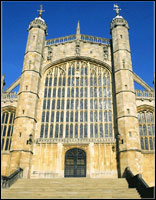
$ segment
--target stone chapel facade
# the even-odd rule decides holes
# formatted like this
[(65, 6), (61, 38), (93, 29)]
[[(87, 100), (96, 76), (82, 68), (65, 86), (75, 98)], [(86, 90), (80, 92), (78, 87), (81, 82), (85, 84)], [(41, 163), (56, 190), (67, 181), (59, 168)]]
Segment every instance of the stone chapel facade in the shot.
[[(61, 38), (46, 40), (47, 30), (47, 26), (40, 13), (39, 17), (35, 18), (29, 25), (28, 30), (28, 37), (21, 76), (8, 88), (2, 92), (2, 146), (2, 175), (8, 176), (20, 166), (24, 171), (23, 178), (50, 178), (69, 177), (114, 178), (121, 177), (126, 167), (130, 167), (131, 171), (135, 174), (141, 173), (144, 179), (150, 186), (154, 186), (154, 91), (138, 76), (132, 70), (130, 45), (129, 44), (129, 27), (127, 21), (118, 13), (111, 23), (110, 28), (111, 39), (108, 39), (92, 36), (80, 34), (80, 23), (78, 23), (75, 35), (66, 36)], [(145, 87), (145, 91), (139, 91), (134, 89), (134, 81)], [(21, 85), (18, 93), (12, 91), (17, 85)], [(2, 78), (2, 88), (3, 90), (4, 76)]]

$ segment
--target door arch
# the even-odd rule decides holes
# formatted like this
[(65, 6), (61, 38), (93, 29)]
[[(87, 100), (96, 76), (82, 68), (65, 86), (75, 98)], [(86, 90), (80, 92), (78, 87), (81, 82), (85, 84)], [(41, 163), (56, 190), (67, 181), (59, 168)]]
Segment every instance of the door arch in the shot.
[(74, 148), (69, 150), (68, 150), (65, 155), (65, 167), (64, 176), (67, 177), (86, 177), (86, 155), (85, 151), (81, 150), (83, 149)]

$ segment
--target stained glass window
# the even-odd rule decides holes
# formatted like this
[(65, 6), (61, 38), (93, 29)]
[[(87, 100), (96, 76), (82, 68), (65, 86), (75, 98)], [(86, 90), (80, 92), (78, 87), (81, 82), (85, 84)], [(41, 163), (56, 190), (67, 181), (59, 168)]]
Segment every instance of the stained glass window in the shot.
[(13, 128), (15, 115), (15, 111), (4, 111), (6, 112), (2, 112), (2, 116), (1, 129), (1, 150), (4, 151), (10, 150), (12, 137)]
[[(79, 65), (76, 61), (72, 61), (61, 65), (60, 67), (55, 66), (48, 70), (45, 78), (44, 95), (43, 97), (41, 123), (40, 137), (59, 138), (87, 138), (89, 137), (94, 138), (113, 137), (112, 120), (113, 113), (112, 106), (112, 94), (110, 85), (111, 81), (111, 77), (110, 73), (107, 69), (102, 66), (97, 65), (79, 61)], [(2, 115), (2, 121), (6, 122), (7, 118)], [(151, 128), (151, 135), (153, 132), (153, 128)], [(10, 134), (10, 129), (9, 129), (7, 133)], [(5, 130), (3, 126), (3, 131), (5, 134)]]
[(141, 149), (146, 150), (153, 150), (154, 148), (154, 133), (155, 135), (154, 128), (154, 115), (152, 111), (140, 111), (137, 116), (138, 116), (139, 128), (140, 137), (141, 145)]

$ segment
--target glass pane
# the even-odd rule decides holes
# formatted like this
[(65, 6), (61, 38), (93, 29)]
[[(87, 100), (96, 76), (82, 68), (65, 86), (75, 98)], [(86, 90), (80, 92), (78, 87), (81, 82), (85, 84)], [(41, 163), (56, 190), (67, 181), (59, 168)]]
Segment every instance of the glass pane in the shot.
[(67, 109), (69, 109), (69, 106), (70, 102), (68, 98), (67, 103)]
[(85, 75), (89, 74), (88, 73), (88, 70), (86, 66), (85, 68)]
[(67, 78), (63, 77), (63, 86), (65, 86), (66, 79)]
[(105, 124), (105, 137), (108, 137), (108, 124)]
[(45, 88), (44, 93), (44, 97), (47, 97), (47, 88)]
[(100, 124), (100, 137), (103, 137), (103, 124)]
[(109, 120), (111, 123), (112, 119), (112, 116), (111, 111), (108, 112), (109, 116)]
[(71, 67), (69, 67), (68, 70), (68, 75), (71, 75)]
[(91, 99), (90, 102), (90, 109), (93, 109), (93, 99)]
[(94, 122), (97, 122), (97, 112), (95, 110), (94, 115)]
[(46, 109), (46, 100), (44, 100), (43, 103), (43, 109)]
[(148, 125), (148, 135), (151, 135), (151, 127), (152, 126)]
[(57, 77), (55, 77), (54, 80), (54, 86), (57, 86)]
[(102, 97), (102, 88), (99, 88), (99, 97)]
[(102, 86), (102, 79), (100, 75), (98, 78), (98, 82), (99, 86)]
[(42, 122), (46, 121), (45, 120), (45, 112), (43, 110), (42, 115)]
[(79, 78), (76, 78), (76, 86), (79, 86)]
[(59, 86), (61, 86), (61, 82), (62, 78), (60, 76), (59, 78)]
[(57, 100), (57, 109), (60, 109), (60, 100)]
[(3, 112), (2, 119), (2, 125), (4, 122), (5, 112), (4, 114)]
[(93, 88), (91, 86), (90, 91), (90, 97), (93, 97)]
[(53, 97), (56, 97), (56, 88), (53, 88)]
[(13, 113), (10, 113), (10, 117), (9, 124), (13, 123), (12, 122), (13, 117)]
[(71, 124), (70, 127), (70, 138), (73, 138), (73, 124)]
[(47, 111), (46, 116), (46, 122), (49, 122), (49, 111)]
[(95, 124), (95, 136), (97, 139), (98, 135), (98, 126), (99, 125)]
[(107, 111), (105, 111), (104, 114), (104, 121), (107, 122), (108, 121), (107, 116)]
[(97, 86), (97, 79), (98, 78), (94, 77), (94, 86)]
[(4, 142), (4, 138), (2, 139), (1, 150), (3, 150)]
[(88, 102), (86, 98), (84, 101), (84, 109), (87, 109), (88, 107)]
[(105, 97), (107, 97), (106, 88), (104, 86), (103, 91), (104, 98)]
[(139, 131), (141, 137), (143, 135), (142, 126), (143, 125), (139, 125)]
[(44, 124), (41, 125), (40, 138), (43, 138), (44, 126)]
[(7, 138), (5, 148), (5, 150), (8, 150), (9, 140), (9, 138)]
[(93, 86), (93, 77), (90, 77), (90, 86)]
[(66, 114), (66, 122), (69, 122), (69, 111), (67, 111)]
[(64, 100), (62, 100), (61, 109), (64, 109)]
[(102, 99), (99, 99), (99, 109), (102, 109)]
[(83, 88), (81, 86), (80, 93), (80, 97), (83, 97)]
[(48, 124), (46, 124), (45, 129), (45, 138), (47, 138), (48, 134)]
[(151, 137), (150, 136), (149, 142), (150, 140), (150, 149), (153, 150), (153, 141)]
[(144, 149), (144, 142), (142, 136), (141, 139), (141, 149)]
[(78, 138), (78, 124), (76, 124), (75, 127), (75, 138)]
[(99, 114), (99, 121), (103, 122), (102, 121), (102, 111), (100, 111)]
[(5, 122), (6, 125), (8, 121), (8, 117), (9, 113), (6, 113)]
[(61, 95), (61, 88), (58, 88), (58, 96), (60, 99)]
[(84, 125), (80, 124), (80, 138), (83, 138), (83, 126)]
[(56, 99), (52, 100), (52, 109), (55, 109), (55, 100)]
[(112, 137), (112, 124), (109, 124), (109, 137)]
[(83, 99), (81, 99), (80, 102), (80, 109), (83, 109)]
[(154, 122), (153, 113), (150, 113), (150, 121), (153, 122)]
[(87, 112), (84, 112), (84, 121), (87, 122)]
[(148, 150), (148, 140), (149, 139), (145, 138), (145, 149)]
[(78, 108), (79, 100), (77, 99), (76, 98), (75, 109), (78, 109), (79, 107)]
[(53, 125), (51, 123), (50, 128), (50, 138), (53, 138)]
[(98, 100), (94, 99), (94, 109), (97, 109), (97, 101)]
[(85, 124), (84, 129), (84, 137), (87, 137), (87, 124)]
[(93, 122), (93, 112), (91, 110), (90, 115), (90, 121)]
[(66, 132), (65, 137), (68, 138), (69, 125), (67, 123), (66, 125)]
[(103, 86), (106, 86), (106, 77), (103, 77)]
[(80, 122), (83, 122), (83, 111), (81, 111), (80, 114)]
[(54, 111), (52, 111), (51, 114), (51, 122), (54, 122)]
[(11, 126), (9, 125), (7, 133), (7, 136), (11, 136), (10, 135)]
[(70, 88), (68, 86), (67, 93), (67, 97), (70, 97)]
[(55, 129), (55, 138), (58, 138), (59, 130), (59, 126), (60, 125), (56, 124)]
[(85, 82), (85, 84), (83, 85), (87, 86), (88, 84), (88, 80), (86, 76), (84, 80)]
[(61, 115), (61, 122), (63, 122), (64, 116), (64, 112), (62, 110)]
[(78, 112), (75, 112), (75, 121), (78, 122)]
[(45, 86), (48, 86), (48, 77), (46, 77), (45, 84)]
[(83, 85), (84, 80), (82, 76), (80, 80), (80, 85), (83, 86)]
[(60, 138), (64, 137), (63, 136), (63, 124), (61, 124), (60, 127)]
[(147, 135), (146, 130), (146, 125), (143, 125), (143, 129), (144, 135), (145, 137)]
[(50, 109), (50, 100), (48, 100), (47, 103), (47, 109)]
[(74, 100), (72, 98), (71, 103), (71, 109), (74, 109)]
[(155, 133), (155, 129), (154, 131), (155, 128), (153, 124), (152, 126), (152, 133), (154, 136)]
[(71, 91), (71, 97), (74, 97), (74, 88), (72, 88)]
[(72, 67), (72, 75), (75, 75), (75, 67)]
[(48, 92), (48, 96), (50, 99), (51, 95), (51, 88), (49, 88)]
[(65, 97), (65, 88), (62, 88), (62, 97)]
[(94, 91), (94, 97), (97, 97), (97, 88), (95, 86)]
[(73, 122), (73, 110), (70, 114), (70, 122)]
[(49, 86), (52, 86), (52, 77), (50, 77), (49, 82)]
[(59, 111), (57, 111), (56, 116), (56, 122), (59, 122)]
[(93, 124), (91, 124), (90, 127), (90, 136), (92, 139), (93, 135)]

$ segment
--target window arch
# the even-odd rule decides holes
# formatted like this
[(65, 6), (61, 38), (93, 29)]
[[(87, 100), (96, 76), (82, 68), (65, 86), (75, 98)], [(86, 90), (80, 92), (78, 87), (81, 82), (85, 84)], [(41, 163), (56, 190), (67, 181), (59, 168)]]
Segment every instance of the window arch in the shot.
[(90, 63), (83, 61), (69, 61), (69, 62), (55, 66), (48, 70), (45, 80), (44, 86), (41, 122), (40, 138), (90, 138), (113, 137), (113, 130), (112, 125), (113, 121), (112, 117), (113, 113), (112, 106), (112, 98), (111, 79), (111, 75), (107, 68), (105, 68), (97, 64)]
[(15, 115), (15, 111), (11, 109), (12, 110), (6, 110), (2, 111), (2, 115), (1, 130), (1, 151), (5, 151), (10, 150), (12, 137), (13, 129)]
[(154, 146), (155, 135), (154, 118), (154, 114), (152, 110), (146, 109), (148, 110), (139, 110), (138, 115), (139, 129), (140, 137), (141, 149), (144, 150), (154, 150), (154, 148), (155, 144)]

